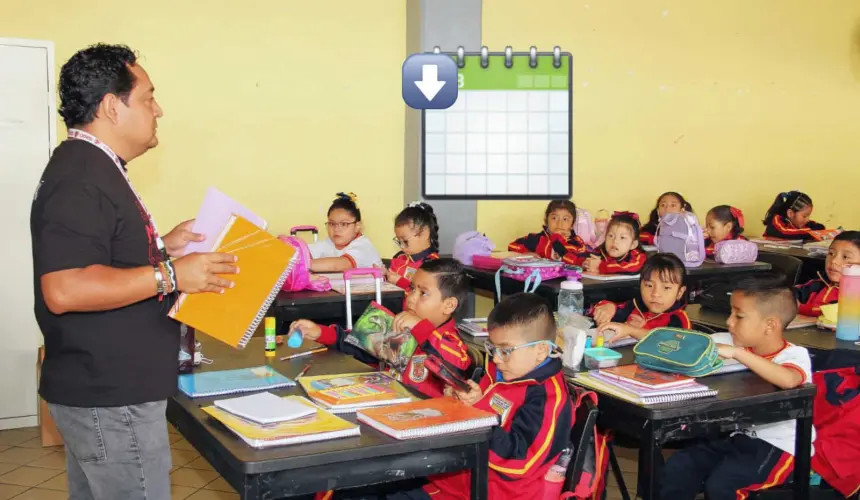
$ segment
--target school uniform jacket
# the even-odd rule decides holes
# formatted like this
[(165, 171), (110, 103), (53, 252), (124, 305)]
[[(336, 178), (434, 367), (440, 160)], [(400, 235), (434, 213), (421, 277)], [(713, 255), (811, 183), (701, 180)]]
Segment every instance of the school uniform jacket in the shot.
[(455, 321), (452, 319), (436, 328), (428, 320), (423, 320), (410, 330), (418, 345), (409, 363), (402, 374), (388, 368), (364, 351), (344, 341), (347, 332), (335, 325), (321, 327), (322, 332), (318, 341), (323, 344), (333, 346), (340, 351), (353, 355), (360, 361), (374, 366), (379, 364), (379, 368), (406, 385), (412, 387), (428, 397), (442, 397), (445, 384), (441, 379), (431, 374), (424, 363), (429, 354), (435, 355), (464, 371), (472, 365), (467, 348), (459, 336)]
[[(627, 323), (633, 318), (638, 316), (644, 318), (646, 322), (642, 328), (648, 330), (660, 327), (669, 327), (685, 329), (692, 329), (692, 324), (688, 316), (684, 310), (685, 306), (684, 302), (680, 300), (675, 302), (671, 308), (665, 312), (661, 313), (653, 313), (648, 310), (640, 296), (636, 297), (623, 303), (616, 303), (616, 312), (611, 321), (617, 323)], [(601, 301), (597, 306), (611, 302), (607, 301)]]
[[(712, 239), (708, 238), (704, 241), (707, 258), (715, 258), (715, 249), (716, 243)], [(722, 241), (737, 240), (747, 240), (747, 238), (742, 235), (739, 235), (735, 237), (731, 237)]]
[(546, 227), (539, 233), (532, 233), (520, 238), (509, 244), (508, 250), (513, 252), (524, 253), (534, 252), (543, 258), (562, 261), (567, 264), (580, 265), (590, 253), (587, 247), (580, 237), (572, 233), (571, 237), (567, 240), (559, 234), (550, 233)]
[(821, 306), (838, 302), (839, 291), (838, 284), (833, 284), (819, 273), (819, 278), (797, 286), (795, 288), (795, 296), (798, 301), (798, 313), (802, 315), (816, 317), (821, 315)]
[(637, 248), (633, 249), (622, 257), (617, 259), (609, 255), (605, 250), (603, 246), (591, 254), (601, 258), (599, 269), (600, 274), (636, 274), (640, 272), (647, 258), (646, 253)]
[(397, 273), (400, 277), (396, 284), (399, 288), (409, 291), (412, 277), (425, 260), (437, 260), (439, 256), (436, 249), (431, 247), (424, 251), (411, 256), (401, 251), (394, 255), (389, 266), (390, 270)]
[[(499, 414), (500, 425), (493, 429), (490, 442), (488, 488), (488, 499), (526, 499), (543, 498), (546, 472), (554, 465), (560, 454), (569, 444), (573, 418), (571, 399), (562, 371), (561, 359), (551, 358), (522, 378), (510, 381), (497, 381), (498, 370), (489, 358), (485, 360), (486, 375), (479, 383), (484, 395), (473, 407)], [(470, 470), (430, 477), (424, 489), (433, 499), (452, 500), (468, 500), (470, 493)]]
[(817, 239), (810, 232), (826, 229), (824, 225), (810, 220), (804, 228), (796, 228), (785, 216), (776, 215), (767, 222), (763, 236), (772, 238), (790, 240), (813, 240)]
[(646, 224), (646, 225), (641, 228), (639, 240), (640, 240), (640, 245), (655, 245), (656, 223), (653, 228)]

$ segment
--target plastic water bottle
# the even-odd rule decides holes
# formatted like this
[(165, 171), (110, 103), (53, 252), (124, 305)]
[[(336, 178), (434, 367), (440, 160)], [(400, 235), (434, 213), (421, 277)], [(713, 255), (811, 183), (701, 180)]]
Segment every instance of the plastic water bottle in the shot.
[(836, 332), (836, 338), (840, 340), (851, 341), (857, 341), (860, 337), (860, 266), (848, 265), (843, 268), (839, 287), (838, 316)]
[(561, 283), (561, 287), (558, 299), (558, 327), (563, 328), (567, 325), (570, 319), (582, 315), (584, 311), (584, 301), (583, 286), (581, 282), (572, 280), (568, 280)]

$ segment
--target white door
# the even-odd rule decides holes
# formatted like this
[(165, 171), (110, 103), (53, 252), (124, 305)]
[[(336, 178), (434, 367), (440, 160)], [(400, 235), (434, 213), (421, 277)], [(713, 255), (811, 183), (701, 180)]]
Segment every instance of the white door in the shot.
[(49, 42), (4, 39), (0, 38), (0, 213), (3, 219), (0, 259), (3, 265), (0, 293), (0, 429), (36, 425), (37, 406), (36, 357), (42, 338), (33, 313), (33, 274), (29, 219), (30, 208), (36, 186), (56, 142), (56, 120), (53, 75), (53, 45)]

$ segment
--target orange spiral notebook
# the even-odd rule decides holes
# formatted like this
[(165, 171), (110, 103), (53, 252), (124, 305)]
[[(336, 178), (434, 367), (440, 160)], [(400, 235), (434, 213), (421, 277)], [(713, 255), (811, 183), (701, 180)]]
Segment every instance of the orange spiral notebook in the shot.
[(442, 397), (383, 407), (358, 410), (357, 420), (399, 440), (410, 439), (438, 435), (443, 435), (490, 427), (498, 425), (498, 416), (494, 413), (472, 407), (449, 397)]
[(254, 334), (289, 274), (296, 254), (295, 249), (240, 216), (232, 215), (215, 242), (213, 251), (233, 254), (238, 257), (237, 266), (241, 269), (237, 275), (224, 275), (236, 285), (222, 294), (211, 293), (181, 294), (169, 313), (170, 317), (236, 348), (243, 348)]

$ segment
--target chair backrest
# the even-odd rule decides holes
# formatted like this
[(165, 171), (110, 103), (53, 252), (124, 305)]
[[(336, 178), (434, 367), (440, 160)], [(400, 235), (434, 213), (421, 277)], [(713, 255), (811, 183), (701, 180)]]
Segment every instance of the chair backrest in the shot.
[(484, 355), (482, 351), (476, 346), (471, 344), (465, 343), (467, 348), (467, 352), (472, 362), (475, 367), (483, 367), (484, 361)]
[(576, 410), (575, 421), (571, 433), (571, 443), (574, 448), (574, 452), (567, 470), (563, 490), (565, 492), (571, 492), (579, 482), (583, 469), (584, 462), (587, 455), (589, 446), (593, 446), (593, 442), (589, 439), (594, 436), (594, 431), (598, 415), (598, 407), (590, 398), (583, 398), (582, 402)]
[(799, 278), (803, 262), (794, 256), (770, 252), (759, 252), (757, 260), (771, 264), (773, 271), (785, 276), (785, 285), (792, 286), (796, 285)]

